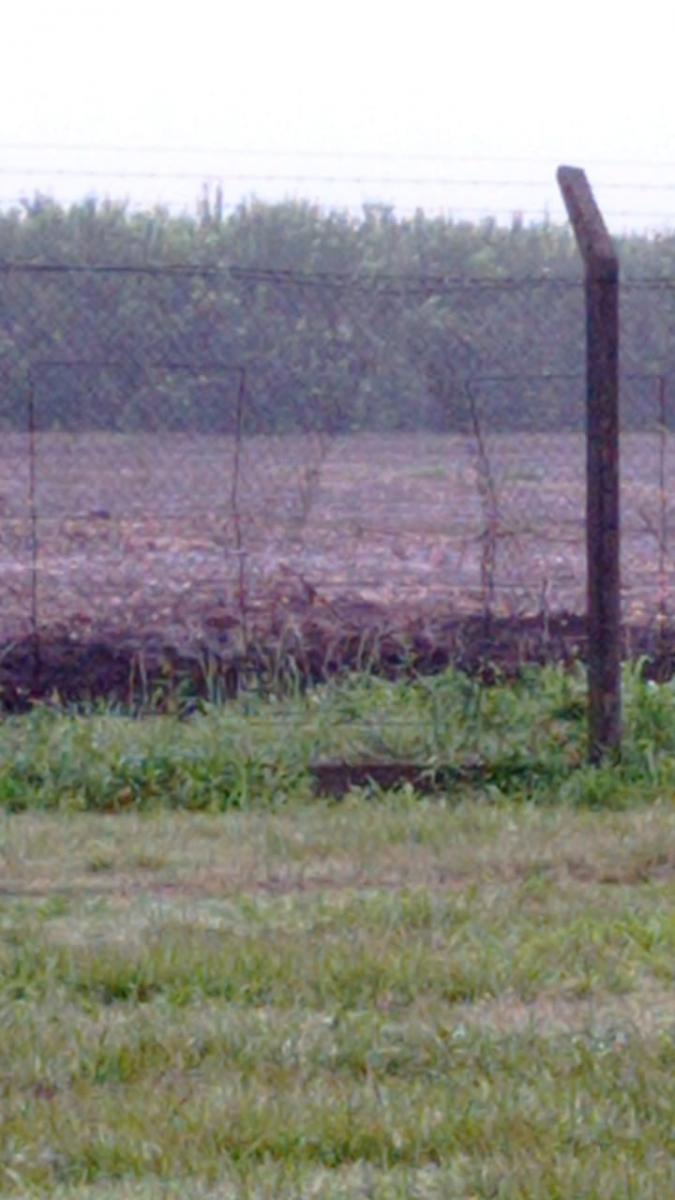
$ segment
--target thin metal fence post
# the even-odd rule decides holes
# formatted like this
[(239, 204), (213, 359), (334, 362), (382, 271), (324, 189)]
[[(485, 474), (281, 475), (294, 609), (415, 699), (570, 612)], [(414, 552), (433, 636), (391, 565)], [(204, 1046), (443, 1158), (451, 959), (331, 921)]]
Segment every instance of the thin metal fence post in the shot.
[(585, 267), (587, 414), (587, 511), (586, 516), (588, 608), (589, 758), (594, 764), (620, 749), (621, 730), (620, 635), (620, 576), (618, 316), (619, 265), (614, 247), (583, 169), (561, 166), (556, 175)]

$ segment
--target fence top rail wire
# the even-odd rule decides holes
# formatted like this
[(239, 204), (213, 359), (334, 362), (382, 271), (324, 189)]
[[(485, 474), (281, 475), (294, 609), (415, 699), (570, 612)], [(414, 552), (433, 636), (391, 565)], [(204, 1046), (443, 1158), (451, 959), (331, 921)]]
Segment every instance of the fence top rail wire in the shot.
[(79, 275), (198, 276), (229, 279), (246, 282), (267, 282), (283, 285), (333, 286), (343, 288), (374, 288), (378, 286), (427, 287), (452, 291), (467, 288), (503, 289), (547, 286), (580, 287), (581, 276), (555, 276), (549, 273), (523, 276), (453, 276), (445, 274), (392, 273), (374, 272), (368, 274), (333, 271), (299, 271), (291, 269), (268, 267), (245, 267), (232, 264), (219, 265), (192, 263), (152, 264), (122, 264), (9, 261), (0, 261), (0, 275)]
[[(522, 289), (551, 286), (576, 289), (583, 283), (581, 273), (555, 274), (545, 269), (535, 274), (489, 276), (485, 275), (453, 275), (446, 273), (387, 272), (353, 272), (326, 270), (301, 270), (270, 266), (245, 266), (232, 263), (211, 264), (194, 262), (174, 263), (125, 263), (0, 260), (0, 275), (79, 275), (186, 276), (222, 278), (245, 282), (268, 282), (279, 285), (306, 286), (331, 286), (341, 288), (372, 289), (381, 286), (429, 288), (452, 291), (473, 288), (491, 290)], [(622, 275), (621, 288), (651, 288), (667, 290), (675, 289), (675, 276), (632, 276)]]

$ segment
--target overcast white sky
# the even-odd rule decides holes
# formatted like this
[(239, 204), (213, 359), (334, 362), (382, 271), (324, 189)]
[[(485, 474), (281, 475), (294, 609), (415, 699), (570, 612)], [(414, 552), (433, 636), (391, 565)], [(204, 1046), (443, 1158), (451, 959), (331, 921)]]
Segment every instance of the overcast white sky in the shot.
[(613, 227), (675, 226), (675, 90), (672, 83), (673, 5), (644, 0), (639, 6), (591, 0), (546, 5), (542, 0), (399, 0), (310, 0), (113, 0), (25, 0), (3, 6), (0, 84), (0, 202), (40, 189), (65, 200), (92, 193), (192, 207), (203, 178), (222, 179), (227, 203), (254, 193), (270, 199), (292, 194), (338, 206), (388, 200), (405, 212), (419, 205), (434, 210), (562, 215), (554, 179), (555, 168), (561, 161), (585, 167)]

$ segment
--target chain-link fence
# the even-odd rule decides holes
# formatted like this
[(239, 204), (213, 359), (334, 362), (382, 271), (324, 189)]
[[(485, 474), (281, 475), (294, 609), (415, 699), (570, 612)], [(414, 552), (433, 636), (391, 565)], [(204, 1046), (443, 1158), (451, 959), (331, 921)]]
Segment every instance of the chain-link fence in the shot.
[[(143, 268), (13, 266), (0, 274), (0, 529), (3, 589), (2, 642), (30, 640), (37, 659), (51, 637), (78, 642), (129, 636), (177, 647), (234, 648), (320, 625), (327, 661), (340, 630), (436, 622), (436, 627), (475, 613), (522, 623), (585, 610), (584, 304), (579, 276), (456, 280), (436, 276), (340, 274), (209, 267)], [(674, 469), (675, 291), (668, 282), (640, 282), (622, 288), (623, 556), (624, 619), (630, 623), (668, 615), (675, 585), (669, 488)]]

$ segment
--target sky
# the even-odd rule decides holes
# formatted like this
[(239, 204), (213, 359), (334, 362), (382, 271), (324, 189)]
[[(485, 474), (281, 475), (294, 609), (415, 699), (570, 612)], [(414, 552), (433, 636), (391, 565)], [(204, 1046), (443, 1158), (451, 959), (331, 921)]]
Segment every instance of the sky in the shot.
[(646, 0), (640, 4), (539, 0), (398, 0), (343, 0), (334, 4), (311, 0), (119, 0), (106, 5), (89, 0), (33, 0), (3, 8), (0, 84), (0, 206), (40, 191), (67, 202), (88, 195), (126, 199), (135, 207), (160, 203), (193, 211), (203, 183), (222, 184), (226, 206), (253, 195), (266, 199), (301, 197), (326, 206), (358, 211), (364, 203), (387, 203), (406, 215), (417, 208), (456, 215), (564, 219), (554, 173), (560, 162), (585, 167), (612, 229), (675, 229), (675, 115), (670, 4)]

